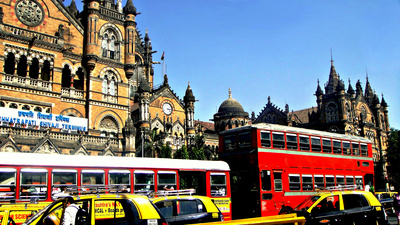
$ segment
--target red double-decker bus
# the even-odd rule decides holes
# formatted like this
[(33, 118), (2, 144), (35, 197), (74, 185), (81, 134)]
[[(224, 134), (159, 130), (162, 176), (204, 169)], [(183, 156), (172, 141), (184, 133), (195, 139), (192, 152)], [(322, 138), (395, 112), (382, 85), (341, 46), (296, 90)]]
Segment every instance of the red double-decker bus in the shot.
[(350, 185), (357, 185), (357, 189), (365, 189), (366, 185), (374, 185), (374, 169), (371, 144), (369, 140), (364, 138), (301, 128), (270, 124), (260, 123), (227, 130), (220, 134), (219, 144), (220, 148), (219, 152), (220, 160), (224, 160), (230, 165), (231, 171), (232, 213), (234, 218), (241, 218), (274, 215), (289, 211), (307, 197), (313, 194), (319, 189), (331, 186)]

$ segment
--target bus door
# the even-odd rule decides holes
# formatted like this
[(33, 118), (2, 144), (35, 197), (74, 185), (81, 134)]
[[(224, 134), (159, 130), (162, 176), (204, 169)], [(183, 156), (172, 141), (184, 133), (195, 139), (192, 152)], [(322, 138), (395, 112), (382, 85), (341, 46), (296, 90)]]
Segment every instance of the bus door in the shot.
[(283, 198), (282, 175), (282, 170), (272, 170), (274, 171), (267, 170), (263, 170), (260, 172), (261, 180), (261, 216), (277, 215), (280, 209), (281, 203), (278, 204), (277, 200), (281, 202)]

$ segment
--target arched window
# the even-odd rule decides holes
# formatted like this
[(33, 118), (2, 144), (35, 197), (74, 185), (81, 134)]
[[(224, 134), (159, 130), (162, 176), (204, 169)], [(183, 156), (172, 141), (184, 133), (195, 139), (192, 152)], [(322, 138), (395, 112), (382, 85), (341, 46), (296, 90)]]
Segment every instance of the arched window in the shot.
[(45, 62), (44, 60), (43, 66), (41, 70), (41, 79), (45, 81), (50, 81), (51, 70), (51, 66), (49, 61), (47, 59)]
[(34, 110), (36, 112), (42, 112), (42, 108), (40, 107), (35, 107)]
[(118, 123), (117, 122), (114, 118), (110, 116), (107, 116), (101, 120), (99, 127), (101, 134), (102, 137), (112, 137), (110, 138), (116, 137), (119, 131)]
[(5, 61), (4, 67), (4, 71), (6, 74), (10, 74), (13, 75), (15, 71), (15, 58), (14, 54), (10, 52), (10, 53), (7, 54), (7, 57)]
[(102, 93), (104, 94), (108, 94), (114, 96), (118, 95), (117, 94), (117, 81), (116, 77), (112, 71), (108, 71), (104, 77), (103, 79), (102, 88)]
[(17, 72), (18, 76), (25, 77), (26, 77), (27, 73), (27, 59), (25, 55), (21, 55), (19, 60), (17, 68)]
[(10, 108), (12, 108), (17, 109), (18, 107), (16, 103), (11, 103), (9, 107)]
[(66, 64), (62, 70), (62, 87), (69, 88), (71, 85), (71, 70), (69, 66), (67, 65)]
[(102, 36), (102, 57), (113, 59), (119, 59), (120, 57), (119, 52), (120, 48), (120, 44), (117, 39), (117, 36), (114, 30), (112, 29), (107, 29)]
[(329, 122), (337, 121), (338, 119), (338, 113), (336, 104), (332, 103), (329, 103), (326, 107), (326, 121)]
[(39, 62), (37, 58), (33, 58), (32, 61), (31, 65), (29, 69), (29, 77), (33, 79), (38, 79), (39, 77)]
[(82, 68), (79, 68), (74, 78), (74, 85), (75, 89), (82, 90), (84, 89), (84, 73)]
[(22, 110), (30, 110), (30, 106), (26, 105), (23, 105), (22, 108)]

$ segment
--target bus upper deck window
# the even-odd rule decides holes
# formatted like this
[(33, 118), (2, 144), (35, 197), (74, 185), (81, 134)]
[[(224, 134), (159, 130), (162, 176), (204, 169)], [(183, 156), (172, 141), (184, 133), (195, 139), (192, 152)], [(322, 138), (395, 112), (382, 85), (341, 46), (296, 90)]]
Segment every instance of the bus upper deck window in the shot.
[(343, 153), (347, 155), (351, 155), (351, 151), (350, 142), (346, 141), (341, 142), (343, 143)]
[(326, 175), (325, 178), (326, 183), (326, 187), (336, 186), (335, 185), (335, 180), (333, 175)]
[(63, 169), (53, 169), (52, 172), (52, 199), (56, 199), (60, 197), (64, 197), (70, 195), (68, 192), (68, 188), (77, 186), (77, 170), (71, 169), (73, 170)]
[(340, 140), (333, 140), (333, 150), (334, 154), (340, 154), (342, 153), (341, 142)]
[(157, 185), (158, 190), (177, 190), (176, 172), (174, 171), (159, 171), (157, 172), (158, 180), (158, 187)]
[(312, 151), (317, 152), (321, 152), (321, 141), (319, 137), (311, 137)]
[(366, 144), (361, 144), (361, 155), (364, 156), (368, 156), (368, 148)]
[(233, 151), (236, 147), (236, 136), (234, 135), (230, 135), (228, 136), (224, 136), (224, 150), (227, 151)]
[(251, 133), (249, 132), (245, 132), (247, 133), (240, 133), (238, 136), (238, 147), (241, 148), (251, 147)]
[(45, 200), (47, 195), (47, 175), (48, 173), (46, 169), (44, 169), (22, 168), (20, 174), (21, 178), (20, 185), (20, 199), (38, 198), (41, 200)]
[(272, 133), (273, 143), (273, 148), (278, 149), (283, 149), (285, 148), (285, 144), (284, 135), (283, 133)]
[(292, 149), (297, 150), (298, 148), (298, 144), (297, 135), (295, 134), (291, 134), (287, 133), (286, 135), (287, 143), (287, 147), (288, 149)]
[(353, 155), (360, 155), (359, 144), (357, 143), (352, 142), (352, 145)]
[(0, 171), (0, 194), (2, 197), (0, 200), (6, 200), (15, 199), (15, 187), (16, 173), (16, 169), (14, 168), (1, 168)]
[(115, 191), (124, 192), (130, 192), (131, 181), (130, 176), (130, 171), (128, 170), (109, 170), (108, 175), (108, 181), (109, 185), (113, 187), (111, 191), (112, 192), (117, 192)]
[(136, 193), (146, 193), (150, 191), (154, 191), (154, 172), (150, 170), (135, 170), (134, 175), (134, 182), (135, 180), (134, 191)]
[(226, 175), (223, 173), (212, 173), (210, 174), (211, 182), (211, 196), (226, 196), (227, 194), (226, 189), (227, 191), (226, 182)]
[(309, 151), (310, 149), (310, 145), (309, 136), (304, 136), (300, 135), (299, 137), (300, 143), (300, 150), (305, 151)]
[(354, 177), (352, 176), (346, 176), (346, 185), (354, 185)]
[(345, 185), (345, 181), (344, 176), (336, 176), (336, 186), (343, 185), (341, 186)]
[(261, 147), (271, 147), (271, 139), (270, 132), (261, 132)]
[(329, 139), (322, 139), (323, 148), (323, 152), (327, 153), (331, 153), (332, 151), (332, 147), (331, 140)]

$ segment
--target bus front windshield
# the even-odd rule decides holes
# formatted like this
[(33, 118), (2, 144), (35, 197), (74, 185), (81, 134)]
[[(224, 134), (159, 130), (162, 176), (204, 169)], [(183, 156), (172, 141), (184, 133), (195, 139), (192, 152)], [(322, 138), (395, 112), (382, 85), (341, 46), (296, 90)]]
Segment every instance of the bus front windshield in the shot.
[(304, 210), (304, 211), (311, 207), (320, 197), (321, 196), (311, 196), (307, 198), (301, 203), (296, 207), (295, 207), (294, 211), (300, 211)]

